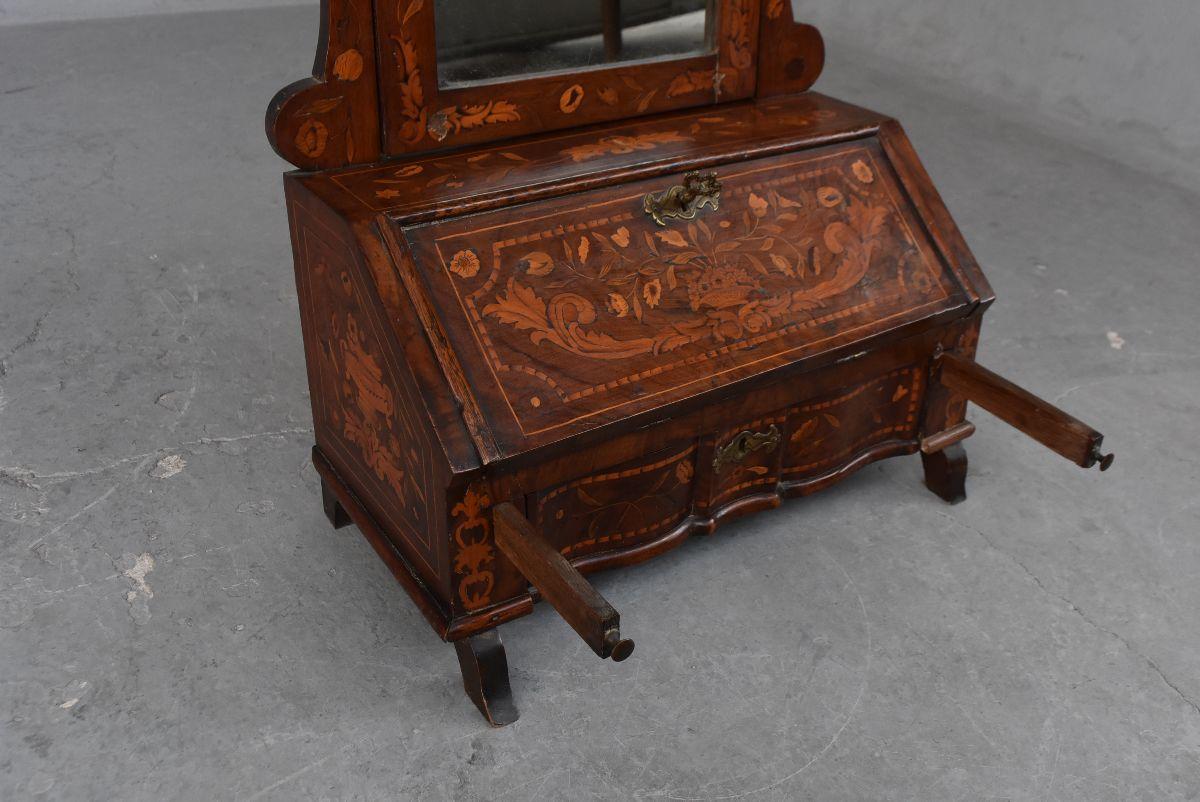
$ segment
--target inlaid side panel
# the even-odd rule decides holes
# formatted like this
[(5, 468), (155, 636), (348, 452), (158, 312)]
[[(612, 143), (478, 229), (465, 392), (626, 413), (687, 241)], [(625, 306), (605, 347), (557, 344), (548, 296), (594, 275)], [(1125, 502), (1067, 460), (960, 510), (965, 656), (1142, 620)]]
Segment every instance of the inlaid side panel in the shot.
[(569, 559), (617, 549), (624, 549), (648, 542), (674, 529), (690, 514), (693, 482), (696, 474), (696, 446), (692, 444), (669, 449), (618, 468), (570, 482), (537, 495), (535, 525)]
[(815, 483), (843, 469), (856, 459), (889, 442), (915, 442), (918, 434), (919, 420), (925, 385), (925, 370), (914, 366), (901, 368), (831, 395), (807, 402), (790, 410), (786, 448), (782, 475), (785, 482), (792, 484)]
[(299, 294), (318, 445), (362, 503), (428, 580), (446, 580), (445, 549), (433, 539), (439, 509), (435, 476), (436, 454), (423, 407), (405, 364), (390, 345), (387, 323), (370, 295), (370, 282), (356, 258), (350, 242), (300, 205), (292, 203)]

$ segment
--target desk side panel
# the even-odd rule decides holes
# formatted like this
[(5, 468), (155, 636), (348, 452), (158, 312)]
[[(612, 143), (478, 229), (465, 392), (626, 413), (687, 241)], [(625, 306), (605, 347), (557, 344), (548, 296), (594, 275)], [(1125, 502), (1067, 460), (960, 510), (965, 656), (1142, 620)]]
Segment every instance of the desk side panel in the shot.
[(450, 483), (451, 467), (397, 330), (407, 325), (416, 330), (415, 321), (398, 319), (403, 297), (371, 264), (371, 248), (362, 242), (362, 235), (291, 180), (286, 184), (299, 300), (317, 446), (347, 488), (401, 554), (420, 583), (437, 599), (448, 620), (452, 580), (446, 533), (446, 492)]

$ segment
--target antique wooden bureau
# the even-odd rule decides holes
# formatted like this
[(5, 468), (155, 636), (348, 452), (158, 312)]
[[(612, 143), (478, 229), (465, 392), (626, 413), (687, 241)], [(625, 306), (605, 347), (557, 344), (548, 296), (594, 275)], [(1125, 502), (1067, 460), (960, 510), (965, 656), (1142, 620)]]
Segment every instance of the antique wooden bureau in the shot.
[(325, 0), (315, 77), (285, 88), (269, 106), (268, 133), (278, 153), (300, 169), (285, 179), (316, 435), (313, 455), (332, 525), (357, 524), (441, 638), (456, 645), (466, 692), (494, 725), (516, 720), (498, 627), (548, 600), (599, 656), (626, 659), (634, 645), (621, 635), (618, 615), (583, 577), (587, 572), (645, 561), (730, 518), (828, 487), (877, 459), (920, 452), (928, 487), (948, 502), (964, 499), (966, 403), (971, 400), (1081, 466), (1108, 468), (1099, 433), (973, 362), (982, 316), (994, 299), (990, 288), (898, 122), (808, 90), (823, 67), (823, 42), (814, 27), (795, 23), (785, 0), (674, 0), (648, 24), (626, 25), (618, 2), (566, 1), (580, 21), (563, 37), (527, 19), (528, 37), (439, 62), (438, 26), (450, 31), (475, 4), (458, 0)]

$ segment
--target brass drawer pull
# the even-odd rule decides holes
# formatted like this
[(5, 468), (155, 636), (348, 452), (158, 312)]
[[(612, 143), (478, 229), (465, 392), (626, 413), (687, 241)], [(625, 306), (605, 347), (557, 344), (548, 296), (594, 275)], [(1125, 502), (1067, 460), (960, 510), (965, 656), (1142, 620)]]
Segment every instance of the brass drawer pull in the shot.
[(778, 426), (773, 425), (765, 432), (756, 433), (748, 431), (744, 431), (738, 435), (724, 447), (718, 449), (713, 461), (713, 471), (719, 473), (725, 466), (739, 463), (752, 453), (760, 450), (773, 451), (778, 447), (782, 439)]
[(643, 204), (644, 210), (659, 226), (666, 226), (666, 219), (694, 219), (701, 209), (707, 206), (714, 210), (718, 209), (721, 185), (714, 172), (702, 173), (694, 171), (686, 174), (682, 185), (675, 186), (658, 194), (652, 193), (646, 195)]

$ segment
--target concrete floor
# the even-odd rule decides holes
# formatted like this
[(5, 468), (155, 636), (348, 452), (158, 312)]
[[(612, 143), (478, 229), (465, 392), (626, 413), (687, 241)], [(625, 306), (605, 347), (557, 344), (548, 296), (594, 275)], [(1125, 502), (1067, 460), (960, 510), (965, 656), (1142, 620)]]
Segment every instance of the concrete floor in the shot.
[(1194, 799), (1200, 797), (1200, 350), (1196, 329), (1200, 198), (921, 87), (833, 60), (821, 89), (901, 114), (997, 291), (980, 358), (1102, 428), (1120, 457), (1111, 473), (1082, 472), (977, 411), (968, 502), (949, 508), (922, 489), (916, 457), (876, 465), (829, 493), (738, 523), (644, 567), (597, 579), (639, 647), (628, 664), (600, 663), (548, 608), (504, 629), (522, 720), (505, 730), (489, 730), (462, 693), (452, 648), (439, 642), (356, 530), (330, 531), (320, 511), (280, 173), (261, 133), (261, 113), (274, 90), (307, 70), (316, 29), (312, 10), (284, 10), (0, 30), (0, 799), (821, 799)]

